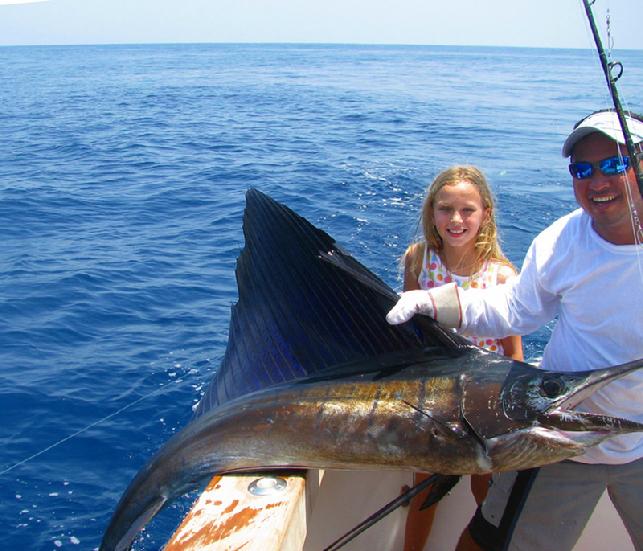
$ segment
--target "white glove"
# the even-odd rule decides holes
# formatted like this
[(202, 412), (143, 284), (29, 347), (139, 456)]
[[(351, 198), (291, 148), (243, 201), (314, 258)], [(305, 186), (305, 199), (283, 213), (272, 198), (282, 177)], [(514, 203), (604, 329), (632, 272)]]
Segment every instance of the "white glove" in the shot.
[(432, 317), (442, 325), (446, 327), (457, 328), (461, 326), (461, 308), (456, 284), (454, 283), (428, 290), (415, 290), (402, 293), (399, 300), (386, 316), (386, 321), (394, 326), (408, 321), (416, 314), (423, 314)]

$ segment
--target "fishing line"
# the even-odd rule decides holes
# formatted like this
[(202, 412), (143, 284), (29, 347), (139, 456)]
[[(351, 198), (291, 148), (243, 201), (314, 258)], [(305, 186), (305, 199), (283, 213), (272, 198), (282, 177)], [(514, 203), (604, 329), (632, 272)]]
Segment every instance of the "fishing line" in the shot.
[[(597, 0), (582, 0), (582, 2), (606, 80), (607, 84), (620, 124), (640, 195), (643, 197), (643, 171), (640, 160), (642, 156), (640, 143), (635, 146), (628, 128), (616, 83), (623, 73), (624, 69), (621, 62), (612, 60), (612, 51), (614, 44), (612, 33), (610, 11), (608, 6), (606, 16), (607, 52), (605, 52), (594, 18), (591, 7)], [(628, 204), (639, 273), (641, 281), (643, 281), (643, 260), (639, 246), (643, 241), (643, 227), (640, 216), (636, 208), (632, 190), (634, 186), (626, 172), (623, 176), (626, 199)], [(632, 111), (626, 103), (626, 111), (628, 115), (632, 117)], [(619, 147), (618, 151), (619, 157), (623, 157)], [(618, 71), (616, 75), (612, 74), (615, 69)]]
[[(632, 192), (630, 178), (626, 172), (623, 177), (626, 197), (628, 206), (630, 210), (630, 220), (633, 232), (634, 244), (639, 246), (643, 241), (643, 226), (640, 219), (639, 214), (634, 203), (634, 198)], [(615, 66), (615, 62), (612, 61), (612, 50), (614, 46), (614, 39), (611, 32), (611, 24), (610, 11), (608, 6), (606, 16), (607, 54), (608, 66)], [(640, 248), (636, 246), (637, 264), (641, 281), (643, 281), (643, 260), (641, 256)], [(631, 116), (632, 112), (625, 100), (625, 112)], [(623, 70), (622, 64), (618, 63), (620, 70), (619, 76), (614, 81), (618, 80)], [(637, 165), (638, 157), (631, 160), (633, 165)], [(618, 153), (621, 160), (623, 156), (619, 147)], [(639, 152), (640, 156), (640, 144), (638, 144)]]
[(628, 177), (626, 173), (624, 176), (625, 182), (624, 186), (626, 191), (627, 202), (630, 208), (630, 218), (633, 231), (635, 248), (640, 281), (643, 283), (643, 256), (641, 244), (643, 243), (643, 225), (639, 216), (639, 214), (634, 204), (634, 199)]
[(166, 390), (170, 385), (187, 383), (187, 380), (182, 380), (178, 380), (169, 382), (163, 385), (159, 388), (147, 394), (142, 396), (108, 415), (84, 427), (72, 434), (65, 437), (30, 456), (8, 467), (0, 472), (0, 476), (9, 472), (22, 465), (27, 463), (51, 450), (68, 441), (76, 437), (90, 429), (99, 425), (107, 421), (146, 399), (159, 393)]

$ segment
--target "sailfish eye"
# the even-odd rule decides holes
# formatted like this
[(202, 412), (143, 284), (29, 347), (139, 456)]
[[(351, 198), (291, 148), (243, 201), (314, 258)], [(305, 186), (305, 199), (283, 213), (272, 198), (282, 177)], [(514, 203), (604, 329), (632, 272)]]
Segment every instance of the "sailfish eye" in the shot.
[(541, 384), (541, 387), (545, 395), (550, 398), (554, 398), (558, 396), (563, 393), (564, 389), (564, 385), (562, 380), (558, 377), (545, 376)]

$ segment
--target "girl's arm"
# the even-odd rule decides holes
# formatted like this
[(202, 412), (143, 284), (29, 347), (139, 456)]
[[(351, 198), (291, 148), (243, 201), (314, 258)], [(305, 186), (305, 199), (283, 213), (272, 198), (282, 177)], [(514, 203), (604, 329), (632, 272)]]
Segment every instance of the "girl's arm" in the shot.
[(421, 289), (418, 282), (419, 270), (423, 253), (423, 244), (419, 243), (415, 243), (410, 246), (407, 249), (404, 256), (404, 270), (403, 291), (417, 290)]
[[(522, 346), (522, 340), (520, 336), (514, 336), (509, 336), (500, 340), (503, 347), (505, 356), (517, 360), (524, 361), (524, 356)], [(504, 284), (509, 279), (516, 276), (516, 273), (512, 267), (508, 265), (502, 265), (499, 269), (497, 276), (497, 284)]]
[(522, 346), (522, 340), (520, 336), (509, 336), (500, 340), (504, 349), (504, 355), (513, 359), (517, 360), (524, 361), (524, 358)]

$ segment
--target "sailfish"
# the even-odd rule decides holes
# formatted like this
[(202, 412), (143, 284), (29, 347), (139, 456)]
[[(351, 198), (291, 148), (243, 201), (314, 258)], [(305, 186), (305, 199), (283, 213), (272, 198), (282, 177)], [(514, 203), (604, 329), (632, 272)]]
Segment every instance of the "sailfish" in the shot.
[(389, 326), (384, 317), (397, 300), (396, 292), (338, 245), (330, 235), (257, 189), (247, 191), (243, 223), (245, 245), (237, 261), (238, 302), (232, 307), (228, 343), (223, 360), (189, 424), (168, 441), (135, 477), (120, 499), (99, 547), (103, 551), (128, 549), (139, 531), (167, 504), (215, 474), (284, 469), (387, 469), (434, 472), (448, 476), (530, 468), (570, 458), (613, 435), (643, 430), (643, 423), (574, 410), (577, 403), (606, 384), (643, 366), (643, 359), (619, 366), (569, 373), (547, 371), (481, 349), (427, 317), (417, 316), (402, 326)]

